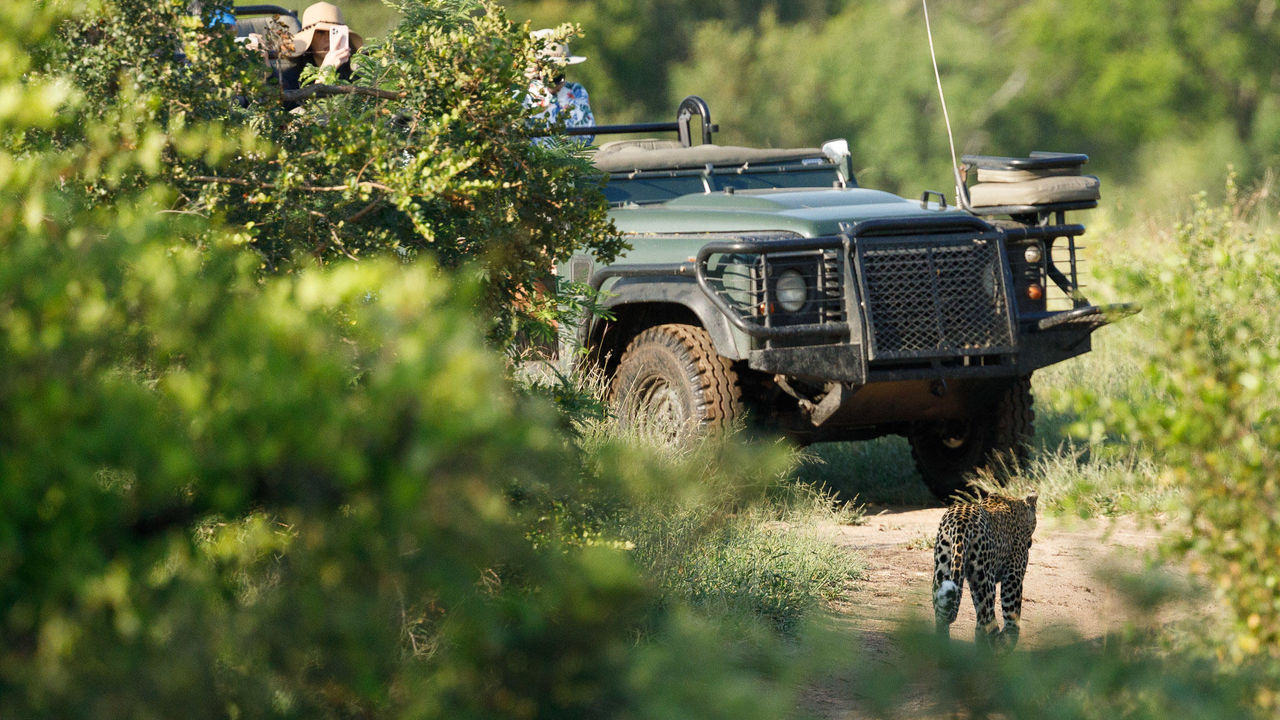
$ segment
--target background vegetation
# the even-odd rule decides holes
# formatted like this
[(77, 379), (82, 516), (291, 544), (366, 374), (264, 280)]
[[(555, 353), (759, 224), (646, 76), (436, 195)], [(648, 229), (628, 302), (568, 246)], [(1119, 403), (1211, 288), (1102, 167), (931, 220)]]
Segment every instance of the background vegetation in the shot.
[[(1091, 154), (1093, 170), (1110, 182), (1143, 188), (1125, 200), (1162, 210), (1203, 189), (1219, 193), (1230, 161), (1246, 185), (1261, 177), (1280, 155), (1280, 89), (1272, 50), (1280, 39), (1275, 6), (1270, 0), (1194, 0), (1155, 6), (1142, 0), (1092, 0), (1064, 8), (1050, 1), (983, 0), (975, 3), (935, 2), (930, 7), (936, 45), (959, 152), (1012, 155), (1051, 148)], [(696, 93), (709, 101), (724, 143), (805, 146), (833, 137), (848, 137), (864, 185), (915, 194), (924, 187), (950, 189), (947, 141), (931, 65), (921, 3), (915, 0), (866, 3), (832, 0), (679, 3), (670, 1), (509, 0), (503, 3), (516, 23), (527, 19), (535, 28), (577, 22), (583, 31), (572, 47), (590, 60), (573, 68), (573, 76), (587, 86), (600, 123), (667, 119), (683, 96)], [(376, 0), (343, 3), (358, 20), (379, 31), (394, 22), (394, 14)]]
[[(1041, 148), (1091, 153), (1094, 169), (1114, 180), (1181, 197), (1219, 183), (1224, 159), (1233, 158), (1247, 180), (1272, 167), (1280, 150), (1274, 53), (1278, 31), (1273, 2), (1200, 0), (1155, 5), (1141, 0), (1098, 0), (1063, 6), (1050, 0), (930, 3), (939, 61), (960, 152), (1013, 155)], [(569, 21), (582, 24), (583, 36), (573, 48), (591, 59), (573, 70), (587, 85), (600, 122), (667, 118), (685, 94), (706, 97), (727, 142), (809, 146), (832, 137), (849, 137), (863, 184), (917, 195), (922, 188), (951, 189), (947, 142), (930, 60), (921, 3), (917, 0), (868, 3), (842, 0), (721, 2), (520, 0), (507, 3), (514, 18), (532, 17), (535, 27)], [(1163, 183), (1152, 189), (1153, 172)]]
[[(1143, 625), (1099, 643), (1072, 642), (1002, 660), (905, 630), (900, 664), (869, 663), (822, 605), (858, 576), (860, 562), (825, 545), (815, 528), (859, 521), (849, 497), (925, 503), (896, 441), (797, 451), (729, 437), (681, 448), (656, 448), (612, 430), (585, 380), (541, 390), (513, 380), (500, 352), (547, 261), (580, 246), (615, 251), (577, 156), (527, 144), (516, 97), (529, 50), (496, 6), (462, 0), (343, 3), (370, 43), (368, 80), (395, 97), (334, 96), (290, 116), (256, 64), (177, 2), (114, 1), (94, 4), (22, 2), (0, 5), (0, 254), (0, 717), (780, 717), (796, 712), (796, 695), (831, 672), (852, 679), (848, 706), (889, 717), (900, 714), (902, 694), (924, 685), (943, 706), (1008, 717), (1271, 717), (1280, 684), (1277, 461), (1277, 211), (1267, 179), (1275, 157), (1274, 3), (1021, 3), (935, 4), (935, 26), (956, 122), (966, 149), (1014, 153), (1036, 148), (1084, 150), (1129, 192), (1090, 219), (1096, 298), (1143, 301), (1146, 313), (1098, 335), (1099, 352), (1038, 376), (1039, 448), (1017, 482), (1040, 487), (1046, 512), (1158, 516), (1169, 529), (1168, 554), (1207, 582), (1225, 621), (1196, 617), (1189, 628)], [(830, 135), (850, 135), (867, 184), (910, 188), (946, 185), (947, 163), (916, 4), (591, 2), (512, 3), (514, 18), (583, 23), (581, 71), (602, 121), (661, 118), (689, 91), (707, 96), (728, 141), (808, 144)], [(1140, 618), (1181, 587), (1154, 575), (1128, 580)]]

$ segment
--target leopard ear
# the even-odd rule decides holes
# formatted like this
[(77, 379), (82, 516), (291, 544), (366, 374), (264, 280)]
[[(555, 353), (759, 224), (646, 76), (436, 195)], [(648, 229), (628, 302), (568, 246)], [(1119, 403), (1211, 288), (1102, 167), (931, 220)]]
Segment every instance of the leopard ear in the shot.
[(1036, 506), (1038, 498), (1038, 492), (1034, 491), (1028, 494), (1024, 500), (1029, 507), (1034, 510)]

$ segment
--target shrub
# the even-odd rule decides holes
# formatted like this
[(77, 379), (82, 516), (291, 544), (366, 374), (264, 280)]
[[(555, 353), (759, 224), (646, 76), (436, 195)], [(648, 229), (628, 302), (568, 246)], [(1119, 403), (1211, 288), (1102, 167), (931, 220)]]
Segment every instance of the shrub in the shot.
[(1226, 206), (1211, 206), (1202, 195), (1195, 200), (1189, 219), (1178, 225), (1168, 252), (1154, 269), (1122, 273), (1122, 287), (1144, 303), (1146, 320), (1155, 330), (1155, 341), (1138, 388), (1123, 403), (1089, 396), (1082, 400), (1101, 406), (1115, 424), (1150, 444), (1174, 483), (1185, 488), (1185, 535), (1174, 542), (1173, 550), (1189, 554), (1215, 587), (1219, 598), (1231, 611), (1235, 636), (1223, 651), (1238, 660), (1261, 656), (1280, 660), (1280, 596), (1275, 585), (1280, 574), (1280, 528), (1273, 511), (1280, 503), (1280, 403), (1274, 389), (1280, 381), (1280, 325), (1273, 310), (1280, 298), (1280, 236), (1250, 221), (1231, 186)]
[[(160, 118), (154, 94), (121, 90), (109, 115), (66, 80), (32, 71), (29, 48), (48, 49), (52, 29), (70, 21), (49, 3), (1, 4), (0, 76), (0, 319), (0, 716), (29, 718), (292, 717), (776, 717), (789, 703), (767, 644), (727, 655), (709, 650), (728, 643), (718, 629), (676, 608), (665, 610), (620, 549), (527, 541), (535, 521), (517, 498), (566, 494), (585, 474), (579, 456), (563, 442), (546, 403), (511, 393), (500, 358), (483, 344), (474, 311), (482, 288), (436, 271), (429, 262), (406, 266), (388, 258), (263, 278), (251, 233), (220, 228), (216, 219), (172, 211), (181, 195), (167, 183), (166, 159), (207, 163), (220, 146), (229, 162), (257, 145), (224, 138), (218, 120)], [(716, 685), (689, 685), (689, 677), (706, 677)], [(642, 627), (653, 641), (636, 645)]]

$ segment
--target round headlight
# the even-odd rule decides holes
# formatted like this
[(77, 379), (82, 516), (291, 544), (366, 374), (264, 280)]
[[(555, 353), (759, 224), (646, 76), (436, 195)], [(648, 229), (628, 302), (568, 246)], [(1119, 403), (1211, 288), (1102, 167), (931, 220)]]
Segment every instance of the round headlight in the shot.
[(1024, 252), (1024, 258), (1027, 263), (1032, 264), (1039, 264), (1043, 257), (1043, 252), (1041, 246), (1038, 244), (1034, 244), (1027, 247)]
[(800, 272), (794, 269), (787, 269), (779, 275), (775, 285), (776, 300), (783, 310), (790, 312), (795, 312), (799, 310), (805, 305), (808, 294), (807, 285), (804, 278)]

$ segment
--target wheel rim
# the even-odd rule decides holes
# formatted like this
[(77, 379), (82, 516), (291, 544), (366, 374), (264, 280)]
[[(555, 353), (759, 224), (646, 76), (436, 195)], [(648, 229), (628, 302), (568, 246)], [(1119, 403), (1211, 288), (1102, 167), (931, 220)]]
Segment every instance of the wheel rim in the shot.
[(937, 439), (943, 448), (950, 451), (962, 450), (970, 440), (971, 428), (969, 422), (951, 422), (938, 430)]
[(651, 377), (643, 380), (637, 385), (632, 411), (635, 426), (644, 434), (667, 441), (674, 441), (685, 433), (689, 420), (688, 409), (679, 391), (662, 377)]

